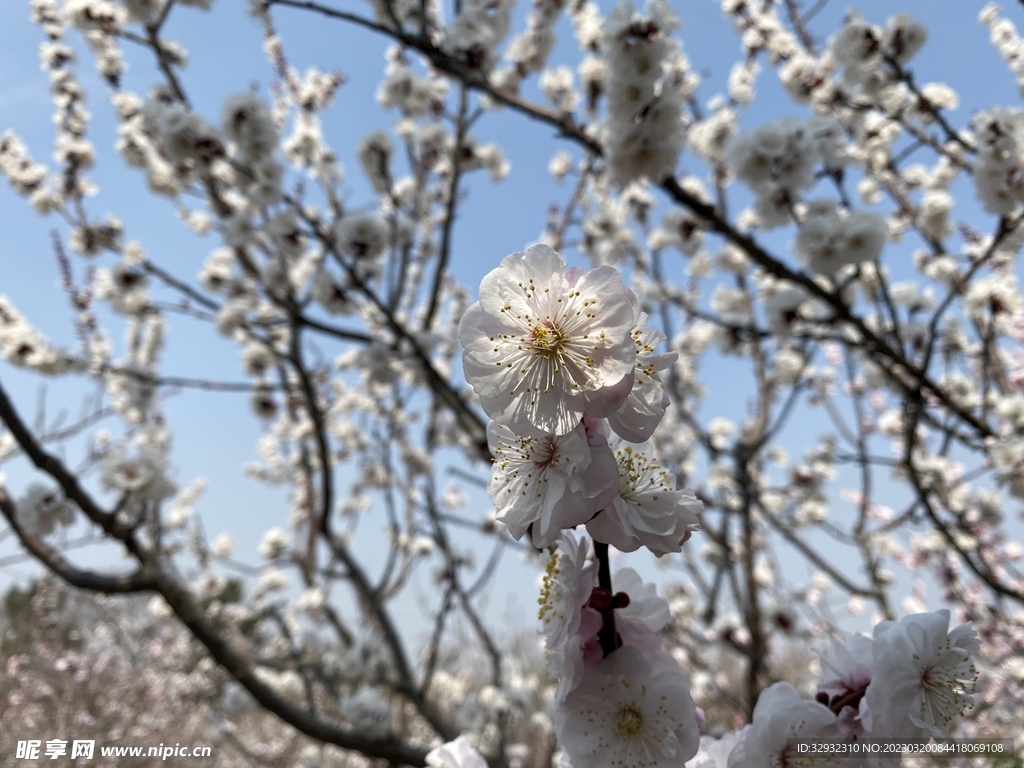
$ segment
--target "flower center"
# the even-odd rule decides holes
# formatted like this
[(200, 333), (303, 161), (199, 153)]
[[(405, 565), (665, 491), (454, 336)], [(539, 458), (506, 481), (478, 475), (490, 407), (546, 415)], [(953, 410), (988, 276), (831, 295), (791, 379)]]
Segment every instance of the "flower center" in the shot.
[[(948, 725), (958, 713), (961, 717), (974, 708), (973, 698), (968, 694), (973, 691), (978, 677), (977, 671), (966, 654), (961, 655), (959, 659), (949, 658), (948, 652), (946, 658), (934, 661), (926, 666), (921, 666), (921, 693), (919, 705), (921, 718), (944, 727)], [(947, 638), (946, 651), (950, 650), (950, 644)]]
[[(668, 478), (667, 472), (657, 464), (652, 462), (649, 457), (640, 451), (636, 451), (629, 445), (614, 452), (618, 462), (620, 477), (620, 495), (631, 500), (650, 492), (656, 493), (667, 493), (672, 491), (672, 486)], [(657, 502), (657, 494), (652, 499)]]
[(556, 550), (550, 557), (542, 583), (541, 593), (538, 601), (540, 608), (538, 617), (542, 622), (549, 623), (555, 621), (563, 614), (566, 600), (566, 592), (561, 575), (560, 554)]
[(642, 712), (634, 705), (626, 705), (619, 710), (616, 716), (613, 728), (615, 735), (620, 738), (624, 738), (634, 736), (642, 732), (644, 723), (644, 717)]
[(536, 356), (546, 360), (564, 353), (568, 335), (558, 327), (548, 324), (538, 324), (532, 328), (530, 349), (534, 351)]
[(552, 465), (558, 464), (560, 460), (555, 439), (551, 436), (546, 436), (541, 440), (533, 459), (534, 465), (539, 469), (544, 469)]

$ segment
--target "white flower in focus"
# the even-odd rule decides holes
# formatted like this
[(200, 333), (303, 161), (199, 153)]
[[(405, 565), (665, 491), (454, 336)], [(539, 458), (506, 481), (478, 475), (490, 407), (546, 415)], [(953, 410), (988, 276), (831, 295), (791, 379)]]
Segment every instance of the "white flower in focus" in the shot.
[(603, 418), (618, 409), (628, 395), (636, 354), (631, 333), (636, 322), (635, 300), (628, 294), (617, 270), (602, 266), (584, 273), (580, 270), (567, 270), (561, 257), (547, 245), (537, 245), (507, 257), (481, 282), (480, 299), (467, 310), (459, 325), (465, 375), (489, 416), (525, 436), (564, 435), (576, 428), (584, 413)]
[(596, 563), (586, 561), (589, 544), (586, 537), (577, 542), (574, 535), (563, 531), (557, 552), (551, 556), (541, 587), (539, 618), (552, 678), (560, 680), (555, 695), (556, 701), (560, 701), (580, 683), (584, 670), (584, 646), (599, 629), (601, 620), (594, 610), (583, 610), (597, 584)]
[(650, 439), (661, 420), (670, 401), (658, 372), (668, 369), (678, 359), (678, 353), (655, 354), (655, 350), (666, 338), (662, 332), (647, 327), (648, 316), (643, 312), (636, 328), (631, 332), (636, 349), (636, 359), (632, 390), (618, 411), (608, 417), (608, 423), (618, 436), (630, 442), (641, 443)]
[(787, 743), (787, 739), (815, 739), (833, 735), (835, 715), (826, 707), (816, 702), (804, 700), (790, 683), (778, 682), (761, 692), (754, 710), (752, 722), (729, 756), (728, 768), (798, 768), (826, 765), (842, 765), (843, 761), (817, 755), (802, 757)]
[(465, 736), (459, 736), (458, 738), (430, 751), (426, 756), (426, 764), (432, 768), (488, 768), (486, 761), (478, 751), (473, 748)]
[(542, 633), (545, 637), (547, 650), (553, 651), (564, 643), (568, 637), (579, 629), (582, 606), (586, 604), (593, 590), (597, 585), (595, 563), (587, 561), (589, 543), (585, 537), (577, 540), (574, 533), (563, 531), (558, 542), (558, 548), (549, 559), (538, 603), (540, 604), (539, 617)]
[(559, 740), (575, 768), (603, 768), (610, 766), (657, 768), (672, 766), (680, 768), (697, 753), (699, 737), (695, 706), (690, 696), (688, 683), (672, 656), (664, 652), (646, 654), (634, 648), (622, 647), (586, 671), (583, 681), (555, 710), (554, 723)]
[(498, 513), (498, 520), (504, 523), (515, 538), (520, 539), (532, 524), (532, 539), (537, 548), (547, 547), (554, 542), (562, 529), (584, 524), (611, 500), (616, 488), (612, 482), (616, 471), (615, 459), (610, 449), (599, 442), (591, 446), (582, 424), (563, 436), (520, 437), (505, 426), (492, 421), (487, 429), (489, 447), (495, 459), (487, 489)]
[(861, 720), (874, 737), (898, 736), (904, 738), (933, 736), (939, 738), (947, 737), (954, 718), (965, 716), (975, 705), (970, 693), (974, 691), (978, 674), (971, 657), (981, 646), (974, 631), (965, 623), (947, 634), (950, 615), (948, 610), (944, 610), (907, 616), (899, 622), (884, 622), (874, 627), (874, 675), (865, 695)]
[(587, 525), (588, 532), (598, 541), (610, 544), (624, 552), (633, 552), (643, 545), (659, 556), (672, 552), (678, 552), (693, 532), (701, 528), (696, 514), (703, 511), (703, 504), (686, 490), (677, 490), (667, 471), (655, 462), (652, 444), (631, 445), (618, 441), (613, 446), (619, 469), (619, 496)]

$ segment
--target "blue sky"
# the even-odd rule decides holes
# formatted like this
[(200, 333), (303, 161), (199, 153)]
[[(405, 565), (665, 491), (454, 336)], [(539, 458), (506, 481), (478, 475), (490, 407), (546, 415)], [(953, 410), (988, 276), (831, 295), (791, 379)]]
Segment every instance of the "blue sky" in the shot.
[[(495, 185), (481, 172), (472, 177), (456, 230), (453, 269), (471, 289), (504, 255), (522, 248), (539, 237), (550, 202), (564, 201), (570, 190), (551, 181), (546, 169), (549, 158), (565, 145), (546, 127), (502, 110), (481, 119), (476, 137), (501, 144), (511, 163), (511, 175)], [(255, 548), (265, 528), (287, 523), (288, 511), (283, 495), (246, 480), (240, 470), (260, 432), (242, 397), (188, 392), (166, 403), (176, 431), (174, 462), (183, 485), (200, 474), (211, 481), (199, 508), (210, 536), (225, 529), (237, 536), (239, 559), (256, 559)], [(300, 71), (311, 65), (343, 72), (348, 79), (324, 119), (325, 132), (348, 172), (345, 187), (353, 206), (372, 200), (353, 153), (358, 138), (373, 129), (390, 127), (395, 115), (382, 112), (372, 98), (383, 69), (384, 38), (286, 8), (274, 12), (290, 59)], [(101, 191), (87, 206), (92, 216), (114, 213), (124, 221), (128, 238), (140, 240), (151, 258), (187, 278), (194, 276), (207, 253), (217, 245), (214, 237), (196, 238), (178, 219), (171, 204), (148, 193), (141, 175), (125, 166), (113, 151), (114, 123), (106, 88), (98, 79), (79, 39), (70, 35), (81, 55), (78, 70), (93, 118), (89, 133), (99, 152), (98, 167), (89, 174)], [(913, 63), (920, 82), (945, 81), (960, 93), (961, 105), (953, 120), (961, 126), (977, 108), (1019, 102), (1016, 85), (976, 19), (982, 2), (921, 0), (899, 4), (874, 0), (857, 5), (868, 19), (880, 23), (891, 13), (905, 9), (928, 25), (931, 41)], [(261, 53), (261, 29), (245, 15), (242, 0), (219, 0), (210, 14), (177, 8), (167, 28), (167, 36), (186, 45), (190, 61), (181, 78), (197, 109), (216, 122), (224, 96), (256, 86), (264, 94), (274, 74)], [(40, 218), (0, 182), (0, 289), (52, 339), (72, 345), (71, 311), (59, 290), (49, 231), (55, 227), (66, 236), (66, 227), (57, 220)], [(53, 134), (47, 77), (39, 68), (37, 49), (43, 34), (28, 22), (28, 2), (6, 0), (0, 4), (0, 130), (11, 128), (27, 142), (35, 159), (50, 163)], [(683, 19), (682, 42), (689, 57), (705, 80), (701, 100), (721, 91), (740, 44), (712, 0), (672, 3)], [(174, 321), (165, 356), (165, 372), (177, 375), (210, 375), (228, 380), (243, 380), (236, 348), (188, 321)], [(514, 565), (507, 556), (490, 613), (533, 611), (535, 567)], [(719, 413), (739, 421), (744, 414), (734, 405), (747, 389), (732, 383), (733, 364), (716, 360), (712, 391), (701, 415), (706, 420)], [(761, 73), (756, 104), (742, 117), (747, 127), (800, 111), (783, 95), (770, 71)], [(0, 379), (27, 413), (33, 410), (40, 382), (0, 363)], [(131, 67), (124, 84), (142, 95), (159, 79), (145, 53), (125, 44)], [(62, 405), (77, 413), (80, 383), (47, 382), (51, 414)], [(811, 26), (821, 42), (848, 8), (832, 0)], [(553, 63), (575, 63), (579, 58), (567, 23), (562, 22)], [(987, 229), (991, 219), (981, 214), (969, 190), (960, 189), (958, 214)], [(910, 248), (891, 245), (886, 253), (896, 271), (909, 262)], [(808, 422), (794, 425), (810, 441), (820, 430), (820, 413), (811, 413)], [(4, 468), (15, 490), (28, 480), (23, 466)], [(0, 580), (25, 577), (31, 568), (22, 566), (0, 569)], [(1017, 3), (1006, 3), (1006, 14), (1024, 27), (1024, 12)], [(691, 156), (684, 154), (679, 170), (704, 172)], [(338, 6), (368, 13), (368, 4), (348, 2)], [(514, 29), (521, 29), (527, 4), (519, 8)], [(789, 234), (769, 241), (784, 250)], [(507, 610), (506, 593), (514, 595), (514, 607)], [(489, 505), (473, 497), (481, 513)], [(85, 263), (74, 260), (80, 277)]]

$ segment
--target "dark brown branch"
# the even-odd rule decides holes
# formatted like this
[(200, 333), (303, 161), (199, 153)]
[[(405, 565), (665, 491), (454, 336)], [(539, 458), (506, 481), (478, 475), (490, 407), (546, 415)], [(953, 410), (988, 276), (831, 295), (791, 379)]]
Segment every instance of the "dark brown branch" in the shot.
[(28, 533), (19, 521), (16, 506), (3, 487), (0, 487), (0, 510), (21, 543), (28, 552), (57, 576), (69, 584), (75, 587), (105, 594), (129, 594), (153, 589), (153, 583), (139, 570), (122, 574), (106, 574), (79, 568), (68, 561), (62, 554), (42, 540)]
[(447, 193), (445, 216), (438, 260), (431, 289), (428, 308), (423, 323), (423, 329), (429, 330), (439, 305), (442, 282), (450, 257), (456, 209), (458, 201), (459, 185), (462, 173), (462, 165), (460, 161), (462, 146), (467, 134), (466, 115), (468, 107), (468, 91), (464, 85), (460, 90), (457, 116), (455, 141), (452, 153), (452, 166), (451, 177)]
[(179, 619), (206, 648), (212, 658), (240, 683), (263, 707), (307, 735), (349, 750), (384, 759), (394, 763), (421, 766), (425, 765), (426, 749), (390, 738), (373, 738), (341, 727), (288, 701), (257, 675), (255, 663), (243, 649), (244, 641), (236, 631), (213, 627), (189, 591), (155, 553), (140, 544), (132, 529), (101, 508), (81, 486), (76, 476), (68, 470), (60, 460), (44, 451), (30, 432), (0, 384), (0, 418), (35, 465), (58, 483), (67, 497), (76, 503), (82, 511), (112, 538), (122, 542), (139, 565), (141, 575), (155, 591), (160, 593)]

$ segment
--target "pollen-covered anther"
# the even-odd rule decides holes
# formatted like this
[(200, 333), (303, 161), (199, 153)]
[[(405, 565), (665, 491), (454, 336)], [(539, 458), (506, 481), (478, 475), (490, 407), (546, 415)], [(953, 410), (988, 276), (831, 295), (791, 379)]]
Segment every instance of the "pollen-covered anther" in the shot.
[(560, 327), (547, 323), (534, 326), (530, 338), (530, 349), (534, 351), (535, 355), (546, 360), (564, 355), (567, 350), (569, 337)]

